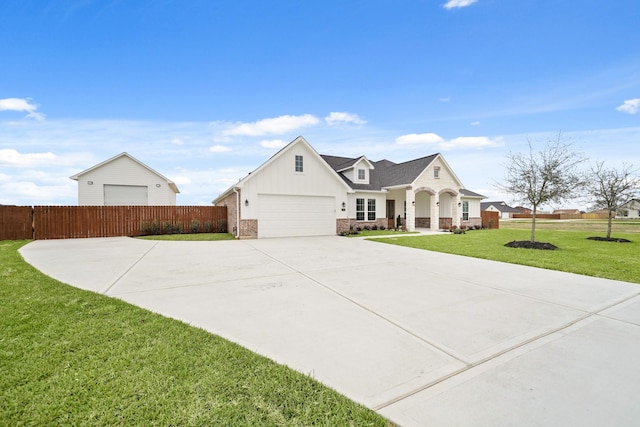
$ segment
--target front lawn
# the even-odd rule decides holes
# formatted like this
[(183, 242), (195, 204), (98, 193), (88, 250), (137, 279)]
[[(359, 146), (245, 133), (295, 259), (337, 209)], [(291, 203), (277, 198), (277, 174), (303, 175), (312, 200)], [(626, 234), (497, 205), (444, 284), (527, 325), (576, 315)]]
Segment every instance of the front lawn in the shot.
[(27, 242), (0, 241), (0, 410), (0, 426), (28, 425), (213, 426), (301, 426), (314, 425), (337, 426), (389, 426), (383, 418), (312, 379), (205, 331), (142, 309), (119, 300), (68, 286), (44, 275), (26, 263), (16, 250)]
[(549, 242), (560, 248), (554, 251), (504, 247), (506, 243), (516, 240), (529, 240), (530, 230), (501, 229), (497, 230), (475, 230), (459, 235), (444, 233), (439, 235), (394, 237), (371, 239), (383, 243), (394, 244), (422, 249), (531, 266), (629, 282), (640, 283), (640, 234), (632, 233), (615, 233), (615, 237), (629, 239), (632, 243), (600, 242), (586, 239), (596, 234), (592, 231), (537, 230), (536, 241)]

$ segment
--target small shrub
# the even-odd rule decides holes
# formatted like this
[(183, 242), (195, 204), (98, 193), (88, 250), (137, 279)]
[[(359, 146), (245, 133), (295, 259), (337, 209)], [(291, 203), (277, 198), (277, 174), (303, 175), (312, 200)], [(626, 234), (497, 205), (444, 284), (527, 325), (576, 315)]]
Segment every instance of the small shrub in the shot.
[(226, 233), (227, 231), (227, 220), (225, 219), (221, 219), (220, 221), (219, 219), (217, 226), (217, 230), (215, 230), (215, 232)]
[(155, 235), (160, 234), (161, 230), (160, 224), (158, 220), (156, 219), (155, 219), (151, 222), (150, 226), (150, 230), (149, 228), (150, 234), (151, 234)]
[(371, 227), (369, 225), (365, 225), (364, 228), (364, 230), (369, 231), (371, 230)]
[(163, 225), (163, 233), (166, 234), (173, 234), (173, 226), (170, 221), (165, 221)]
[(208, 220), (204, 222), (204, 232), (207, 233), (212, 233), (214, 228), (213, 225), (212, 221)]
[(377, 224), (375, 224), (370, 228), (373, 230), (378, 230), (378, 228)]
[(465, 234), (465, 230), (460, 228), (457, 228), (453, 229), (452, 227), (452, 232), (455, 234)]
[(358, 232), (362, 231), (362, 228), (358, 226), (357, 228), (356, 226), (356, 231)]
[(190, 223), (190, 232), (193, 233), (198, 233), (200, 230), (200, 221), (196, 219), (192, 219)]
[(140, 234), (144, 236), (147, 235), (151, 234), (151, 224), (147, 221), (143, 221), (141, 224)]
[(382, 225), (378, 228), (381, 230), (385, 230), (387, 228), (383, 225)]
[(177, 221), (173, 227), (173, 230), (175, 234), (182, 234), (183, 232), (183, 227), (181, 221)]
[(462, 230), (466, 230), (467, 228), (467, 226), (465, 225), (461, 225), (459, 228)]

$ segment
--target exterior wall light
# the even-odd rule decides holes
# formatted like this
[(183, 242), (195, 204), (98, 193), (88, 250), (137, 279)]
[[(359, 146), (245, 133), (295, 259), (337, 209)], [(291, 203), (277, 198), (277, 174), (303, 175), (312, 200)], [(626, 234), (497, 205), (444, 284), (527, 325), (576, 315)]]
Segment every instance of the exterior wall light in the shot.
[(247, 208), (249, 206), (249, 202), (248, 199), (245, 199), (245, 203), (244, 203)]
[(440, 202), (438, 202), (440, 201), (436, 202), (436, 206), (440, 206)]
[(461, 202), (458, 202), (458, 207), (461, 207), (462, 203), (461, 205)]
[(93, 181), (88, 181), (87, 184), (89, 185), (93, 185)]
[(415, 200), (413, 201), (412, 202), (412, 206), (414, 206), (414, 208), (416, 204)]
[(157, 189), (158, 188), (161, 187), (161, 184), (157, 183), (159, 184), (156, 184)]
[(346, 209), (346, 203), (344, 202), (342, 202), (342, 211), (345, 211)]

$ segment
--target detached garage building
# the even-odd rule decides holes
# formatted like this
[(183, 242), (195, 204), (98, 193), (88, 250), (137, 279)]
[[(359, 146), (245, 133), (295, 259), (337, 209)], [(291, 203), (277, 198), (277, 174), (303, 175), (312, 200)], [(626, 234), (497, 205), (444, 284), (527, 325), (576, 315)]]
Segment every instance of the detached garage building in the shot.
[(176, 206), (176, 195), (179, 191), (175, 183), (165, 177), (125, 152), (70, 177), (72, 179), (78, 181), (78, 206)]

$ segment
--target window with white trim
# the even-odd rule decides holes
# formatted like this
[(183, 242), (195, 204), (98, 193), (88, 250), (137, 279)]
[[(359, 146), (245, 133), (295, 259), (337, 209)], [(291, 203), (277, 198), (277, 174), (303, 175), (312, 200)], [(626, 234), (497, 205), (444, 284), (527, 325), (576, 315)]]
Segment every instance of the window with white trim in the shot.
[(356, 220), (363, 221), (365, 218), (365, 199), (363, 198), (357, 198), (356, 201)]
[(303, 172), (303, 156), (301, 155), (296, 155), (295, 158), (295, 172)]
[(440, 167), (434, 167), (434, 178), (438, 179), (439, 177)]
[(368, 220), (371, 221), (375, 221), (376, 219), (376, 200), (374, 199), (368, 199)]
[(360, 180), (362, 181), (366, 179), (365, 170), (366, 169), (358, 169), (357, 172), (358, 180)]
[(462, 213), (463, 221), (468, 221), (469, 219), (469, 202), (467, 201), (463, 201), (462, 204)]

